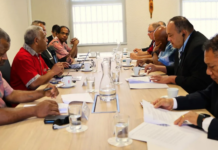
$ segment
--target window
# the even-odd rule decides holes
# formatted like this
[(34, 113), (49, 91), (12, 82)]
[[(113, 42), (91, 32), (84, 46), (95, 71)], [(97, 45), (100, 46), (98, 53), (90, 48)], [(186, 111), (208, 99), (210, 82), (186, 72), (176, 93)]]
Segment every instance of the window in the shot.
[(124, 4), (125, 6), (124, 0), (94, 0), (72, 0), (71, 3), (70, 8), (71, 18), (71, 28), (73, 31), (70, 36), (77, 37), (80, 41), (80, 46), (83, 45), (106, 45), (115, 44), (118, 39), (121, 43), (126, 43), (125, 20), (125, 9)]
[(188, 19), (194, 26), (195, 30), (196, 30), (204, 34), (207, 38), (211, 38), (212, 37), (216, 34), (218, 33), (218, 9), (217, 11), (218, 5), (218, 0), (182, 0), (182, 15)]

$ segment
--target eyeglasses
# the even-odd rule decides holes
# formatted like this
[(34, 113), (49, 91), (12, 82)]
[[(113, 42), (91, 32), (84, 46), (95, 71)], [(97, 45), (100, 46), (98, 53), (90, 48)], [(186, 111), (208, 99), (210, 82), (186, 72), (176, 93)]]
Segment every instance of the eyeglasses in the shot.
[(148, 34), (150, 34), (155, 31), (148, 31)]
[(61, 32), (60, 34), (64, 35), (65, 34), (67, 36), (70, 34), (68, 33)]

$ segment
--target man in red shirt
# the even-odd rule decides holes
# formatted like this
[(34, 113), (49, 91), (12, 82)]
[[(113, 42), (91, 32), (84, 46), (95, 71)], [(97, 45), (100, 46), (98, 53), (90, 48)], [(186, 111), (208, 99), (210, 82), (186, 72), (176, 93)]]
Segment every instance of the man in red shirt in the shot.
[[(51, 84), (46, 87), (51, 87), (52, 89), (48, 91), (41, 90), (29, 91), (24, 91), (16, 90), (12, 89), (10, 85), (7, 82), (2, 76), (1, 71), (0, 73), (0, 125), (3, 125), (12, 123), (16, 122), (35, 116), (39, 118), (43, 118), (47, 116), (48, 115), (60, 115), (58, 108), (58, 104), (54, 101), (50, 100), (45, 100), (41, 102), (39, 102), (36, 106), (19, 108), (8, 108), (5, 102), (18, 103), (24, 103), (31, 102), (45, 96), (50, 97), (55, 97), (59, 94), (57, 88)], [(10, 46), (10, 38), (8, 34), (3, 30), (0, 27), (0, 66), (3, 66), (5, 61), (7, 58), (6, 52), (9, 50)]]
[(152, 58), (152, 54), (154, 47), (155, 43), (154, 42), (154, 31), (161, 25), (158, 23), (153, 23), (149, 25), (148, 30), (148, 35), (151, 40), (152, 40), (150, 46), (148, 48), (140, 49), (137, 48), (132, 51), (135, 52), (130, 54), (131, 59), (139, 60), (145, 58)]
[(48, 70), (48, 68), (41, 56), (41, 54), (45, 49), (46, 51), (47, 44), (47, 40), (46, 36), (41, 27), (37, 26), (30, 26), (27, 30), (24, 36), (25, 43), (24, 45), (16, 55), (12, 64), (11, 72), (11, 76), (10, 83), (13, 88), (17, 90), (34, 90), (39, 87), (39, 86), (49, 82), (50, 79), (56, 75), (60, 75), (63, 73), (64, 69), (62, 63), (58, 63), (54, 65), (51, 69), (52, 70)]

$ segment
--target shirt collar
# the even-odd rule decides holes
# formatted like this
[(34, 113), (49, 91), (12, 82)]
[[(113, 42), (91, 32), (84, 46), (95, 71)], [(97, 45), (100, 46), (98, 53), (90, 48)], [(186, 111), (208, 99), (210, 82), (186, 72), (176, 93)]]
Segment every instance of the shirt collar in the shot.
[[(193, 32), (191, 33), (190, 34), (185, 41), (183, 45), (179, 50), (179, 52), (183, 52), (190, 37)], [(184, 48), (183, 49), (183, 47), (184, 47)]]
[(167, 42), (165, 49), (166, 51), (170, 45), (171, 47), (171, 44), (168, 40), (168, 44)]
[(24, 42), (23, 48), (27, 51), (33, 56), (35, 55), (38, 56), (38, 55), (30, 46), (25, 43)]

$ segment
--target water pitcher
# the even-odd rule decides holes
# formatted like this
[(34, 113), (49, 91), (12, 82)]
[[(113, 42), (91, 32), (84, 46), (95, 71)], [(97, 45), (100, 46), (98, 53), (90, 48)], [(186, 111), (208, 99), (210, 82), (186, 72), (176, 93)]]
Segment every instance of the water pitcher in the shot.
[(115, 100), (116, 96), (116, 91), (115, 86), (111, 77), (111, 59), (109, 58), (106, 59), (105, 58), (101, 64), (102, 68), (103, 75), (102, 73), (102, 78), (100, 84), (99, 92), (100, 100), (109, 102), (107, 101)]

